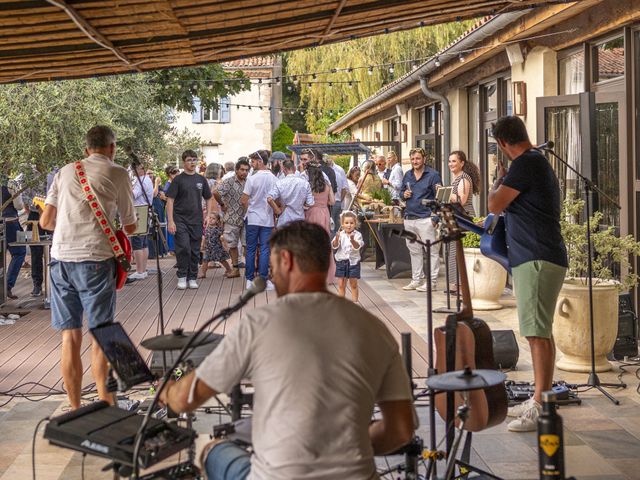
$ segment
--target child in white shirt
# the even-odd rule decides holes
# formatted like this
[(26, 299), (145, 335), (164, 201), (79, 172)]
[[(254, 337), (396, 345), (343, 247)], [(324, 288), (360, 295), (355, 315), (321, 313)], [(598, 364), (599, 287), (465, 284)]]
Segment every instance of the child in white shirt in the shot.
[(336, 271), (335, 276), (339, 279), (338, 290), (338, 295), (345, 297), (347, 279), (348, 279), (352, 294), (352, 301), (358, 302), (358, 280), (360, 277), (360, 250), (363, 245), (363, 239), (361, 233), (356, 230), (357, 218), (353, 212), (349, 211), (345, 211), (340, 215), (341, 225), (332, 241), (332, 247), (335, 251), (335, 255)]

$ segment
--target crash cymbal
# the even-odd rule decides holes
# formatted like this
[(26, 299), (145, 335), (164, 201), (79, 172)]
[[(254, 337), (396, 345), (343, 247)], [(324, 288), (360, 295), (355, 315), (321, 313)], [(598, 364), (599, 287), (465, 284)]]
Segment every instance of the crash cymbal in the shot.
[[(154, 351), (181, 350), (196, 334), (196, 332), (185, 332), (180, 328), (172, 330), (171, 334), (162, 335), (149, 338), (142, 341), (141, 344), (144, 348)], [(223, 335), (207, 332), (203, 332), (198, 337), (191, 345), (193, 347), (218, 342), (223, 338)]]
[(504, 382), (506, 378), (505, 374), (497, 370), (480, 369), (476, 370), (471, 370), (468, 366), (463, 370), (450, 372), (429, 377), (426, 382), (428, 387), (434, 390), (449, 391), (466, 391), (486, 388), (494, 386)]

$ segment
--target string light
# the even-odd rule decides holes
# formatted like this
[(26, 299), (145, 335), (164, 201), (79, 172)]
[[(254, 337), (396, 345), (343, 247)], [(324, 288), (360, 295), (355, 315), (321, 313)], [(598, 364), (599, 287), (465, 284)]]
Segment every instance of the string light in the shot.
[(434, 65), (437, 67), (440, 67), (441, 65), (441, 64), (440, 60), (438, 56), (436, 56), (434, 61)]
[(373, 68), (374, 67), (370, 66), (368, 68), (368, 75), (372, 75), (373, 73)]
[(392, 64), (394, 63), (390, 64), (389, 69), (389, 73), (393, 74), (394, 72), (394, 64)]
[(463, 54), (461, 53), (460, 53), (458, 58), (460, 63), (464, 63), (465, 62), (465, 58)]

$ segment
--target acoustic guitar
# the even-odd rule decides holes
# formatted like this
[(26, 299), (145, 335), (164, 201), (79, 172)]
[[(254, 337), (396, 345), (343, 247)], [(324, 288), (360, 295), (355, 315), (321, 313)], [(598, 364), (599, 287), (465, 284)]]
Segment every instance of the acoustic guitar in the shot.
[[(482, 320), (473, 316), (469, 287), (460, 232), (452, 207), (446, 204), (440, 206), (437, 212), (443, 222), (445, 232), (458, 237), (456, 241), (456, 257), (462, 296), (462, 308), (460, 312), (446, 316), (446, 325), (434, 329), (434, 340), (436, 347), (436, 368), (438, 374), (464, 369), (467, 365), (472, 369), (494, 369), (493, 345), (491, 332), (487, 324)], [(468, 392), (469, 417), (465, 424), (465, 430), (473, 432), (482, 430), (500, 423), (505, 419), (508, 407), (506, 390), (503, 384), (491, 387)], [(435, 407), (442, 418), (452, 420), (457, 409), (463, 402), (462, 395), (458, 393), (453, 394), (453, 402), (447, 400), (447, 394), (442, 393), (435, 395)]]
[(482, 254), (500, 264), (508, 273), (512, 273), (509, 264), (506, 242), (506, 233), (504, 217), (501, 215), (496, 216), (490, 213), (486, 218), (484, 222), (484, 226), (477, 225), (468, 218), (460, 214), (454, 213), (456, 219), (462, 229), (480, 235), (480, 249)]

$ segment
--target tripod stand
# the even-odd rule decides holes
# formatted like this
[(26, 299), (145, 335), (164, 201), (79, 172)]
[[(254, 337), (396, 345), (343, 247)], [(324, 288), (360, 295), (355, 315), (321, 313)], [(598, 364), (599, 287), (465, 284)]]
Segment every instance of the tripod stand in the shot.
[(593, 271), (591, 254), (592, 250), (591, 227), (590, 223), (591, 211), (590, 200), (594, 191), (605, 198), (613, 205), (617, 208), (621, 209), (620, 205), (594, 184), (591, 180), (587, 178), (579, 172), (571, 165), (552, 150), (553, 143), (550, 147), (544, 149), (544, 151), (550, 154), (575, 174), (578, 178), (582, 180), (584, 187), (586, 218), (587, 252), (587, 277), (589, 308), (590, 342), (591, 368), (587, 383), (577, 385), (578, 388), (583, 387), (590, 389), (594, 388), (600, 392), (612, 402), (618, 406), (621, 402), (604, 389), (606, 388), (626, 388), (626, 384), (622, 383), (602, 383), (597, 374), (595, 368), (595, 344), (592, 277)]

